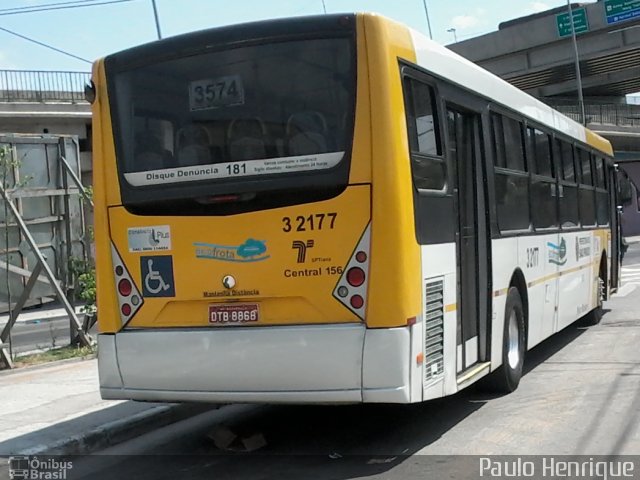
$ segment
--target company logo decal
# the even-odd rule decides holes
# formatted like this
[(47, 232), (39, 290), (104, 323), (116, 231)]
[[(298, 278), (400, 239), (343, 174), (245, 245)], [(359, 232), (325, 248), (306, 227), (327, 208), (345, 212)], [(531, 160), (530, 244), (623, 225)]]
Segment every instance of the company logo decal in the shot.
[(143, 297), (175, 297), (175, 287), (172, 260), (172, 256), (144, 256), (140, 258), (143, 293)]
[(163, 226), (128, 228), (128, 239), (129, 251), (133, 253), (138, 252), (166, 251), (171, 250), (171, 239), (170, 226)]
[(588, 237), (576, 237), (575, 248), (576, 256), (576, 260), (580, 260), (582, 258), (591, 256), (591, 238), (587, 236)]
[(223, 261), (244, 263), (261, 261), (270, 258), (267, 252), (266, 241), (257, 240), (249, 238), (239, 246), (228, 246), (198, 242), (193, 244), (196, 249), (196, 257), (199, 258)]
[(566, 256), (567, 252), (566, 242), (564, 238), (562, 238), (560, 243), (561, 244), (557, 245), (551, 242), (547, 242), (548, 252), (548, 262), (554, 264), (558, 265), (562, 265), (566, 264), (567, 260)]
[(70, 477), (73, 466), (73, 462), (60, 460), (51, 456), (47, 457), (41, 456), (26, 456), (18, 455), (9, 457), (9, 480), (52, 479), (57, 479), (64, 480)]
[(314, 240), (309, 240), (305, 242), (303, 241), (296, 240), (292, 242), (292, 249), (297, 250), (297, 263), (305, 263), (306, 259), (307, 250), (314, 247)]

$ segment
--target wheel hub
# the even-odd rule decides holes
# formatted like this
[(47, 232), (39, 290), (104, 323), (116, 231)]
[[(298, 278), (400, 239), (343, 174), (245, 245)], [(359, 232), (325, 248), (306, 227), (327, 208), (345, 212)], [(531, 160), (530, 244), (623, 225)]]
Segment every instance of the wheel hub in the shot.
[(517, 316), (515, 311), (512, 311), (509, 317), (508, 324), (508, 348), (507, 355), (508, 363), (511, 369), (515, 369), (520, 363), (520, 339), (518, 321)]

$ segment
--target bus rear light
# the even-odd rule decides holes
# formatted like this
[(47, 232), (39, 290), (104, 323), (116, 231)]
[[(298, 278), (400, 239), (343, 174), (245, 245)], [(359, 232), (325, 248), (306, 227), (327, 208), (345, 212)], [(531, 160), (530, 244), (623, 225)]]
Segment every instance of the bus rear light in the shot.
[(198, 203), (205, 204), (205, 205), (212, 204), (220, 203), (235, 202), (239, 200), (241, 196), (234, 194), (228, 195), (222, 195), (206, 197), (200, 197), (197, 199)]
[(355, 309), (357, 310), (362, 308), (364, 304), (364, 300), (362, 296), (358, 295), (355, 295), (351, 297), (350, 302), (351, 306)]
[(412, 326), (416, 324), (417, 322), (417, 317), (412, 317), (407, 319), (407, 326)]
[(124, 278), (125, 279), (121, 279), (118, 283), (118, 290), (119, 294), (125, 297), (129, 296), (131, 294), (132, 290), (132, 285), (130, 281), (128, 279)]
[(353, 287), (358, 287), (362, 285), (365, 281), (365, 274), (363, 270), (359, 267), (353, 267), (348, 270), (347, 275), (347, 282)]
[(367, 295), (367, 278), (369, 269), (370, 257), (369, 253), (370, 249), (370, 223), (365, 229), (355, 248), (351, 257), (343, 270), (344, 272), (340, 277), (333, 291), (333, 296), (348, 309), (362, 320), (365, 320), (365, 315)]
[(118, 302), (121, 323), (123, 327), (135, 314), (140, 308), (144, 302), (141, 295), (117, 250), (112, 242), (111, 248), (114, 279), (116, 290), (116, 295)]

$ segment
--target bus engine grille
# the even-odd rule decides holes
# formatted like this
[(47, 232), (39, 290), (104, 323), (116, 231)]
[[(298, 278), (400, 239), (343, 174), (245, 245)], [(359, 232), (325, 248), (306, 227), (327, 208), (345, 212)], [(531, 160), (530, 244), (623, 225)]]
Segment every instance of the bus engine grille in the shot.
[(443, 278), (428, 280), (426, 286), (425, 330), (425, 362), (424, 366), (425, 378), (425, 385), (434, 381), (442, 377), (443, 373), (443, 341), (444, 303), (443, 290), (444, 282)]

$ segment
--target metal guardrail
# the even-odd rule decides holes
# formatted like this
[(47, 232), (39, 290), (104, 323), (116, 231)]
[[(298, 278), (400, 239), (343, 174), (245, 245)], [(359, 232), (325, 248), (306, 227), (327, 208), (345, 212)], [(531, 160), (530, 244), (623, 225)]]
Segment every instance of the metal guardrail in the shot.
[[(597, 124), (621, 126), (640, 127), (640, 105), (626, 104), (585, 103), (585, 114), (587, 118), (587, 124)], [(567, 116), (579, 122), (581, 121), (580, 107), (577, 102), (573, 102), (569, 100), (556, 100), (545, 97), (544, 102)]]
[(0, 102), (35, 102), (42, 103), (47, 102), (84, 103), (84, 86), (89, 82), (91, 74), (87, 72), (55, 71), (4, 70), (0, 70)]

